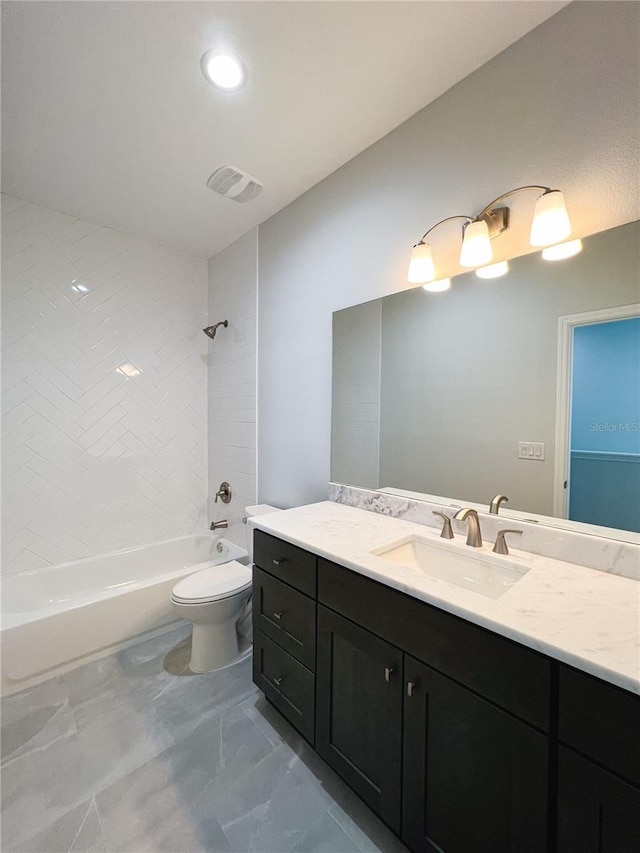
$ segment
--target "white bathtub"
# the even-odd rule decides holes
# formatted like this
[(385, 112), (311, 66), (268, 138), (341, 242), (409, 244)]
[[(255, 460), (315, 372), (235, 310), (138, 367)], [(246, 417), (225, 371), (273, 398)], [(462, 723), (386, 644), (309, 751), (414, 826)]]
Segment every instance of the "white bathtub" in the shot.
[(0, 584), (2, 677), (1, 694), (5, 695), (25, 688), (148, 636), (159, 633), (178, 621), (172, 609), (169, 598), (172, 588), (179, 579), (199, 569), (237, 559), (246, 561), (247, 551), (218, 535), (204, 534), (174, 539), (31, 571), (7, 579)]

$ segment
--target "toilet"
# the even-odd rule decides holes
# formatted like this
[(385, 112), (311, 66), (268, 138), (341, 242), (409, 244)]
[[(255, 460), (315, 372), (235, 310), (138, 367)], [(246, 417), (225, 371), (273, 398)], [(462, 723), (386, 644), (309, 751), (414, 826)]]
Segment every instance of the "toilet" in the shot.
[[(171, 603), (178, 616), (193, 623), (190, 669), (196, 673), (210, 672), (229, 665), (246, 656), (251, 650), (250, 631), (251, 627), (250, 610), (253, 552), (253, 529), (246, 524), (247, 549), (249, 556), (249, 566), (244, 566), (236, 560), (203, 569), (181, 580), (174, 586), (171, 596)], [(265, 505), (258, 505), (245, 508), (246, 518), (278, 511), (276, 507)]]

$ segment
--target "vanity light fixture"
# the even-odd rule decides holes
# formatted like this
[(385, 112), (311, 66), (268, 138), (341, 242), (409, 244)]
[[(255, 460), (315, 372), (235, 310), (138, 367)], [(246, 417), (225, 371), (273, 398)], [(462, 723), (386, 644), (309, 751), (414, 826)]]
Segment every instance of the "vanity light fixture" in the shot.
[(492, 279), (500, 277), (506, 274), (509, 268), (507, 260), (503, 261), (476, 269), (476, 276), (482, 279)]
[[(442, 220), (427, 231), (413, 249), (408, 275), (408, 281), (415, 284), (426, 283), (436, 279), (436, 270), (430, 245), (424, 241), (427, 235), (442, 223), (455, 219), (464, 219), (462, 242), (459, 264), (464, 267), (471, 268), (485, 267), (485, 274), (478, 273), (480, 277), (496, 277), (506, 272), (506, 268), (493, 265), (487, 267), (494, 257), (490, 241), (510, 228), (510, 207), (504, 203), (511, 196), (532, 190), (538, 192), (529, 237), (530, 245), (536, 247), (550, 246), (566, 239), (571, 234), (571, 226), (562, 191), (540, 185), (526, 185), (508, 191), (499, 196), (486, 206), (477, 217), (453, 216)], [(500, 271), (491, 270), (491, 275), (486, 274), (494, 266)]]
[[(433, 261), (431, 246), (424, 241), (426, 237), (443, 223), (458, 219), (465, 219), (465, 224), (469, 224), (473, 222), (472, 218), (467, 216), (456, 215), (441, 220), (427, 230), (418, 243), (414, 245), (410, 262), (407, 279), (410, 283), (419, 284), (424, 284), (433, 281), (436, 276), (435, 267)], [(448, 289), (440, 287), (439, 290)]]
[(464, 233), (460, 257), (460, 265), (466, 267), (473, 268), (486, 265), (492, 260), (493, 256), (487, 222), (481, 219), (478, 219), (467, 224), (464, 229)]
[(575, 240), (547, 247), (543, 249), (542, 254), (543, 259), (553, 261), (567, 259), (576, 255), (581, 252), (583, 247), (580, 239)]
[(442, 292), (450, 289), (451, 285), (451, 279), (449, 278), (442, 279), (436, 280), (423, 284), (423, 289), (428, 292)]
[(201, 58), (201, 70), (206, 80), (218, 89), (229, 92), (240, 90), (246, 81), (246, 69), (242, 62), (233, 55), (209, 49)]

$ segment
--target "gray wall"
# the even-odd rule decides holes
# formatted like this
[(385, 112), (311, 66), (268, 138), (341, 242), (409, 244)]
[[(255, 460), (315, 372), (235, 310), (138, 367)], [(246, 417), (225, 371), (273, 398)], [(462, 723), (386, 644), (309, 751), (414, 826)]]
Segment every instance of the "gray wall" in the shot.
[(378, 488), (379, 462), (381, 320), (382, 299), (345, 309), (333, 315), (333, 349), (332, 428), (331, 465), (332, 477), (336, 482), (360, 485), (367, 488)]
[[(486, 504), (497, 491), (509, 495), (509, 508), (553, 516), (553, 491), (558, 317), (632, 303), (640, 300), (639, 283), (640, 223), (634, 223), (589, 237), (581, 254), (569, 260), (549, 264), (537, 254), (515, 260), (505, 278), (482, 282), (472, 273), (455, 280), (452, 290), (444, 294), (427, 294), (420, 288), (382, 299), (381, 425), (380, 430), (380, 485), (453, 497)], [(545, 461), (518, 460), (518, 441), (545, 442)]]
[[(330, 474), (331, 362), (332, 311), (407, 288), (405, 276), (411, 246), (437, 219), (457, 213), (478, 212), (488, 201), (509, 188), (532, 182), (559, 186), (565, 193), (576, 235), (584, 235), (639, 218), (638, 191), (638, 3), (580, 2), (571, 4), (261, 226), (259, 258), (258, 443), (259, 499), (287, 507), (325, 498)], [(518, 249), (505, 242), (504, 253)]]

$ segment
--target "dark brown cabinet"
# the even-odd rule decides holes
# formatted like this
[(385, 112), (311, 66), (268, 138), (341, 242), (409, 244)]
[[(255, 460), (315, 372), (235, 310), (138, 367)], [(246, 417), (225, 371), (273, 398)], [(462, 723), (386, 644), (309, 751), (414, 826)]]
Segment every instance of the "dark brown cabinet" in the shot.
[(256, 530), (254, 589), (254, 680), (267, 697), (309, 741), (317, 751), (415, 853), (640, 853), (640, 698), (485, 629), (266, 534)]
[(402, 652), (367, 631), (323, 607), (318, 607), (318, 650), (316, 748), (319, 753), (396, 833), (400, 831), (401, 789), (402, 699)]
[(558, 853), (638, 853), (640, 849), (640, 789), (620, 779), (590, 760), (561, 745), (559, 752), (558, 823)]
[(405, 678), (402, 837), (413, 851), (434, 853), (539, 853), (547, 849), (548, 737), (412, 657), (405, 656)]

